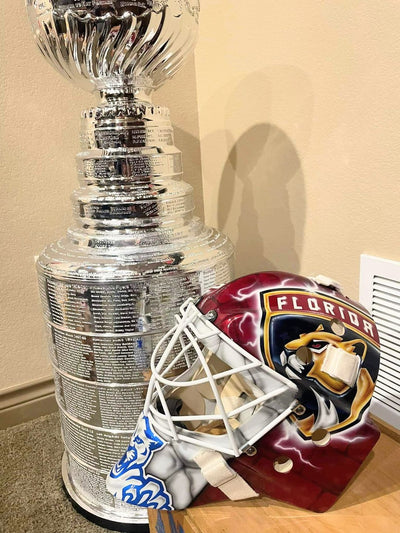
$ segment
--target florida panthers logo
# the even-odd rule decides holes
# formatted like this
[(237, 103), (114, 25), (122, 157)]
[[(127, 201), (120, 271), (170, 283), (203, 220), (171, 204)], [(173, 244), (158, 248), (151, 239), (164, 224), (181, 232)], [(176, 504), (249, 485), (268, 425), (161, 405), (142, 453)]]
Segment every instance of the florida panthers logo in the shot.
[(165, 510), (173, 510), (171, 503), (172, 499), (163, 482), (153, 476), (146, 474), (145, 469), (152, 457), (154, 453), (164, 447), (166, 443), (153, 433), (148, 417), (143, 416), (138, 422), (136, 430), (131, 439), (128, 449), (122, 458), (112, 469), (107, 478), (107, 490), (115, 497), (130, 504), (156, 509)]
[(264, 292), (261, 296), (261, 302), (263, 309), (263, 335), (261, 349), (266, 362), (272, 368), (295, 382), (299, 391), (298, 399), (302, 406), (303, 411), (292, 417), (301, 436), (308, 438), (318, 429), (323, 429), (332, 433), (343, 430), (359, 422), (364, 411), (370, 402), (378, 372), (379, 360), (378, 337), (375, 325), (368, 315), (340, 300), (334, 298), (298, 290)]

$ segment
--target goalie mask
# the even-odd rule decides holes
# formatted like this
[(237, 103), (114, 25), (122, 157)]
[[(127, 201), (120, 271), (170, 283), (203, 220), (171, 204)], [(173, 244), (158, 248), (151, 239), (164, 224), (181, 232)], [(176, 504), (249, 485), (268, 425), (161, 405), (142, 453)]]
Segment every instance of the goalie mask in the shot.
[(196, 303), (190, 299), (182, 306), (174, 328), (159, 342), (151, 358), (151, 377), (144, 409), (125, 456), (114, 466), (107, 479), (107, 488), (115, 497), (132, 504), (152, 508), (170, 510), (227, 499), (238, 500), (264, 495), (317, 511), (327, 510), (336, 500), (374, 445), (380, 434), (366, 414), (377, 376), (379, 363), (378, 335), (374, 322), (362, 306), (345, 298), (331, 280), (319, 276), (315, 280), (280, 272), (267, 272), (247, 276), (210, 291)]

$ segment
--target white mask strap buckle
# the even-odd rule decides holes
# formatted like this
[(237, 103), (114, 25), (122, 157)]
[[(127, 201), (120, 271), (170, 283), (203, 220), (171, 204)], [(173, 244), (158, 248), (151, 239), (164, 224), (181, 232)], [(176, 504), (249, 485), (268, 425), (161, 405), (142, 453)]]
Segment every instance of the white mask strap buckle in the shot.
[(210, 485), (218, 488), (232, 501), (247, 499), (259, 496), (238, 473), (229, 466), (223, 457), (219, 452), (208, 450), (203, 450), (193, 458), (196, 463), (200, 468), (203, 475)]

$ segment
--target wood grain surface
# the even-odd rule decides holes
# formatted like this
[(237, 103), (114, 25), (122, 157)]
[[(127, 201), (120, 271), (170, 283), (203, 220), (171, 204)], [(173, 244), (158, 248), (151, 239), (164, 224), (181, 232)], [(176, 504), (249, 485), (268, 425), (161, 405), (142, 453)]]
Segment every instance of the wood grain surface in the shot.
[(391, 533), (400, 532), (400, 443), (383, 433), (374, 449), (336, 504), (326, 513), (318, 514), (265, 498), (233, 503), (228, 502), (187, 509), (183, 511), (168, 512), (150, 511), (150, 530), (154, 533), (289, 533), (361, 533)]

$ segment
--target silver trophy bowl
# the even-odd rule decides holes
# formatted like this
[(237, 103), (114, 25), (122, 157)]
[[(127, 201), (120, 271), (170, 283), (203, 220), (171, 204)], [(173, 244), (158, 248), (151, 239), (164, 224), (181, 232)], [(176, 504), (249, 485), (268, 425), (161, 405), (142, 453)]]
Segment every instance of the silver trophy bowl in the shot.
[(60, 73), (88, 91), (107, 90), (130, 86), (152, 89), (156, 89), (177, 72), (194, 47), (197, 38), (198, 28), (199, 4), (198, 0), (82, 0), (27, 0), (28, 14), (37, 43), (42, 53)]
[(182, 153), (176, 148), (168, 109), (151, 104), (151, 93), (180, 68), (196, 42), (199, 8), (197, 0), (28, 0), (26, 6), (39, 49), (59, 72), (87, 90), (101, 93), (98, 105), (82, 112), (81, 151), (76, 158), (80, 186), (73, 194), (73, 222), (65, 237), (45, 248), (37, 262), (38, 276), (65, 447), (62, 469), (64, 484), (75, 505), (89, 517), (111, 528), (138, 531), (147, 524), (147, 511), (119, 501), (106, 491), (105, 481), (109, 470), (125, 451), (143, 405), (149, 378), (149, 358), (160, 337), (171, 328), (180, 305), (190, 296), (197, 296), (212, 287), (231, 280), (233, 249), (228, 239), (217, 231), (206, 227), (194, 214), (192, 186), (182, 181)]

